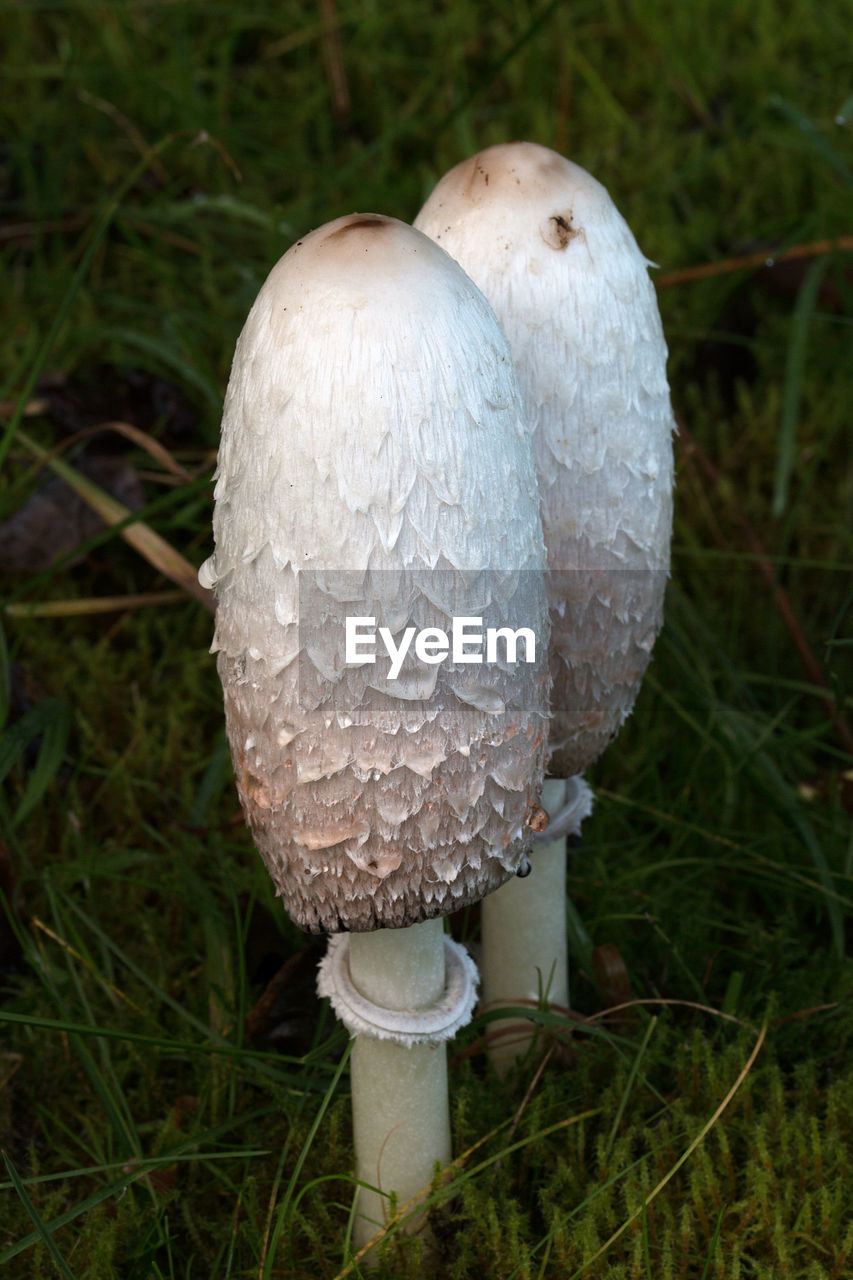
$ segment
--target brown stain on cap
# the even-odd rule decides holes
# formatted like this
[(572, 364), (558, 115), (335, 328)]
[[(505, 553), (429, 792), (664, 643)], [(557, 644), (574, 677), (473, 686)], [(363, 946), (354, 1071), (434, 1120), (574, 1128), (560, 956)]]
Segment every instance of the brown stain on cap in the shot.
[(573, 226), (572, 210), (565, 213), (552, 215), (549, 219), (543, 232), (543, 238), (546, 244), (557, 250), (564, 250), (572, 239), (581, 234), (579, 230)]
[(365, 230), (380, 229), (386, 230), (394, 225), (393, 220), (376, 215), (354, 215), (351, 219), (330, 233), (326, 238), (326, 242), (349, 234), (353, 232), (360, 232)]
[(464, 190), (466, 195), (470, 196), (476, 187), (482, 185), (489, 186), (489, 172), (482, 162), (482, 157), (484, 153), (478, 153), (469, 160), (468, 165), (469, 171)]

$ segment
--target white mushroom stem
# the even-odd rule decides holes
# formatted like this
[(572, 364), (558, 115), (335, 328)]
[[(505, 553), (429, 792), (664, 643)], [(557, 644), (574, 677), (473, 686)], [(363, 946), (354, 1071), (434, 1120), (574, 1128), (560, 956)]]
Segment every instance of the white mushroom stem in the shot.
[[(541, 801), (553, 820), (531, 853), (531, 873), (525, 877), (512, 880), (484, 899), (481, 906), (483, 997), (481, 1007), (484, 1012), (508, 1006), (545, 1007), (561, 1013), (569, 1008), (569, 979), (566, 928), (566, 834), (577, 834), (592, 805), (592, 793), (583, 778), (545, 780)], [(501, 1074), (527, 1051), (536, 1032), (533, 1021), (508, 1017), (488, 1024), (490, 1058)]]
[[(321, 968), (319, 990), (331, 999), (335, 1011), (355, 1037), (351, 1065), (356, 1176), (364, 1185), (358, 1191), (354, 1244), (361, 1249), (390, 1219), (392, 1192), (398, 1209), (427, 1194), (436, 1164), (445, 1165), (452, 1159), (445, 1041), (470, 1019), (476, 995), (477, 972), (465, 950), (444, 936), (440, 918), (406, 928), (332, 937)], [(421, 1229), (424, 1215), (414, 1215), (404, 1225), (410, 1231)]]

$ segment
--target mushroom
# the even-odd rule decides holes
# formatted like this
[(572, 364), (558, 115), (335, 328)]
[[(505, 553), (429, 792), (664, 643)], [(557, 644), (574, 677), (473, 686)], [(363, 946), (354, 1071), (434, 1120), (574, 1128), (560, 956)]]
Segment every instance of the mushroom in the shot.
[(547, 724), (549, 622), (536, 480), (514, 367), (492, 309), (454, 261), (428, 238), (392, 218), (363, 213), (339, 218), (299, 240), (274, 267), (256, 299), (237, 344), (224, 409), (215, 494), (215, 552), (199, 573), (218, 598), (215, 643), (238, 791), (255, 842), (289, 913), (303, 929), (333, 933), (318, 984), (356, 1040), (351, 1061), (357, 1177), (377, 1190), (359, 1192), (355, 1241), (364, 1244), (387, 1213), (389, 1192), (403, 1204), (429, 1184), (435, 1163), (450, 1160), (445, 1041), (471, 1018), (477, 974), (465, 951), (443, 935), (443, 914), (475, 901), (514, 875), (526, 859), (531, 833), (526, 824), (541, 788)]
[[(487, 1004), (536, 1000), (544, 993), (557, 1005), (568, 1003), (564, 912), (555, 914), (553, 931), (544, 929), (536, 902), (551, 903), (556, 882), (564, 893), (563, 834), (577, 832), (593, 801), (580, 773), (599, 757), (631, 711), (660, 626), (671, 540), (674, 424), (665, 369), (667, 352), (647, 261), (605, 188), (583, 169), (541, 145), (519, 142), (490, 147), (455, 167), (439, 181), (414, 223), (453, 255), (489, 299), (508, 337), (530, 419), (548, 558), (553, 689), (548, 774), (543, 804), (564, 812), (542, 837), (548, 845), (535, 853), (530, 883), (509, 885), (484, 903), (483, 995)], [(508, 923), (523, 904), (537, 923), (508, 931)], [(511, 1056), (525, 1045), (522, 1035), (508, 1051)], [(508, 936), (514, 936), (519, 953), (508, 950)]]

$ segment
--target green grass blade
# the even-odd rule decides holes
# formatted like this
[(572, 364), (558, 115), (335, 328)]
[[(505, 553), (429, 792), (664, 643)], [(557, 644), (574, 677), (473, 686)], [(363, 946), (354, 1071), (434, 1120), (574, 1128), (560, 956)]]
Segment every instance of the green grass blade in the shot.
[(0, 620), (0, 730), (5, 725), (9, 714), (11, 691), (10, 666), (8, 649), (4, 627)]
[(50, 699), (54, 704), (53, 713), (44, 725), (41, 744), (35, 764), (28, 778), (26, 789), (14, 816), (14, 825), (19, 826), (36, 809), (62, 765), (72, 724), (71, 708), (59, 700)]
[(724, 1205), (720, 1210), (717, 1219), (713, 1236), (709, 1246), (708, 1252), (700, 1280), (709, 1280), (710, 1272), (719, 1239), (721, 1232), (723, 1219), (726, 1211), (727, 1206)]
[[(272, 1108), (260, 1108), (238, 1119), (226, 1122), (180, 1143), (174, 1148), (151, 1160), (141, 1159), (135, 1163), (133, 1172), (127, 1172), (127, 1161), (121, 1162), (122, 1176), (113, 1180), (104, 1187), (62, 1213), (48, 1223), (45, 1229), (51, 1234), (113, 1196), (124, 1194), (127, 1188), (157, 1167), (182, 1160), (225, 1159), (267, 1154), (263, 1151), (243, 1150), (234, 1153), (198, 1152), (192, 1150), (200, 1144), (214, 1139), (248, 1121), (265, 1117)], [(0, 1264), (7, 1262), (36, 1243), (40, 1236), (38, 1230), (0, 1251)], [(74, 1171), (62, 1176), (81, 1176), (89, 1171)], [(19, 1185), (25, 1187), (24, 1183), (16, 1173)], [(191, 1149), (193, 1155), (185, 1155)], [(7, 1169), (12, 1173), (7, 1160)]]
[(142, 332), (119, 326), (111, 326), (108, 331), (93, 331), (90, 336), (93, 343), (100, 344), (107, 340), (120, 342), (130, 349), (137, 349), (153, 356), (160, 365), (174, 371), (187, 385), (195, 387), (217, 414), (221, 412), (222, 396), (219, 388), (211, 383), (197, 367), (183, 355), (173, 342)]
[(107, 932), (70, 897), (66, 901), (68, 907), (92, 932), (103, 947), (107, 950), (141, 983), (155, 996), (157, 1002), (161, 1002), (194, 1029), (214, 1042), (225, 1043), (224, 1038), (211, 1031), (210, 1026), (187, 1009), (152, 980), (142, 967), (134, 962), (111, 938)]
[(642, 1041), (634, 1057), (623, 1092), (618, 1105), (605, 1146), (606, 1155), (609, 1156), (623, 1117), (628, 1100), (631, 1094), (639, 1071), (640, 1065), (658, 1021), (658, 1016), (653, 1016), (649, 1022)]
[[(51, 1231), (44, 1223), (9, 1157), (3, 1152), (3, 1159), (12, 1184), (23, 1205), (35, 1226), (37, 1236), (44, 1244), (53, 1260), (66, 1280), (75, 1280), (75, 1276), (61, 1255), (52, 1237)], [(4, 1255), (0, 1255), (0, 1262), (4, 1261)]]
[(13, 826), (18, 827), (37, 807), (62, 764), (72, 721), (71, 709), (58, 698), (47, 697), (26, 712), (0, 737), (0, 782), (4, 779), (34, 740), (42, 737), (35, 764), (29, 774), (24, 792), (13, 818)]
[(75, 299), (90, 270), (93, 261), (123, 200), (156, 158), (166, 151), (179, 135), (171, 133), (155, 144), (131, 170), (96, 219), (94, 227), (69, 285), (57, 306), (52, 322), (42, 343), (38, 348), (23, 382), (16, 407), (0, 440), (0, 470), (25, 412), (26, 406), (47, 363), (57, 339), (69, 315)]
[(201, 827), (206, 821), (211, 804), (225, 784), (232, 772), (230, 751), (224, 729), (215, 743), (207, 765), (197, 788), (189, 818), (189, 826), (194, 827)]
[[(802, 136), (806, 139), (811, 149), (849, 186), (853, 186), (853, 173), (837, 150), (832, 145), (817, 125), (794, 104), (779, 94), (772, 94), (768, 102), (790, 123), (794, 125)], [(846, 109), (846, 102), (841, 113)]]
[(799, 418), (809, 330), (813, 319), (819, 287), (829, 261), (829, 257), (822, 257), (813, 262), (809, 267), (798, 295), (791, 326), (785, 373), (782, 412), (777, 450), (772, 511), (777, 518), (783, 515), (787, 507), (790, 483), (795, 464), (797, 423)]
[(272, 1273), (271, 1268), (275, 1262), (278, 1244), (287, 1222), (291, 1201), (303, 1167), (327, 1110), (333, 1098), (341, 1077), (348, 1064), (354, 1040), (349, 1040), (317, 1111), (277, 1210), (276, 1223), (272, 1233), (267, 1260), (263, 1273), (263, 1280), (268, 1280)]

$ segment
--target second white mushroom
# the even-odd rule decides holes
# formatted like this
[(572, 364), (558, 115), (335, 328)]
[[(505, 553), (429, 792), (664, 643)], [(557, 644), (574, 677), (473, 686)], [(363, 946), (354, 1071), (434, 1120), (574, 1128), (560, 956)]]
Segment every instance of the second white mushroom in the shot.
[[(565, 880), (561, 835), (578, 829), (592, 798), (579, 774), (599, 757), (632, 709), (661, 624), (671, 536), (674, 424), (666, 375), (666, 347), (647, 261), (604, 187), (583, 169), (540, 145), (521, 142), (490, 147), (456, 166), (437, 184), (414, 224), (451, 253), (490, 300), (508, 337), (530, 417), (548, 559), (553, 688), (547, 804), (563, 812), (561, 823), (550, 831), (550, 848), (534, 854), (531, 881), (507, 886), (484, 903), (484, 1002), (488, 1004), (535, 1002), (544, 994), (558, 1007), (568, 1001), (564, 912), (544, 910)], [(527, 1041), (521, 1034), (497, 1057), (514, 1056)]]

